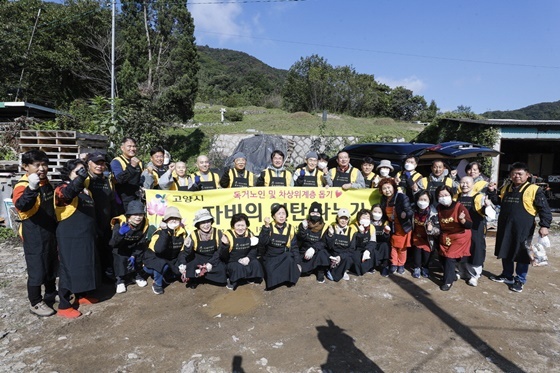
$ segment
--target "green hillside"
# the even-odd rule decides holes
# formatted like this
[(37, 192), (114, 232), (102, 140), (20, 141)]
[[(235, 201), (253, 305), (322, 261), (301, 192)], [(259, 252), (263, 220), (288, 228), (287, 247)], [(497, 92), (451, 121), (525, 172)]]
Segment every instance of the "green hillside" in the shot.
[(548, 102), (531, 105), (520, 109), (507, 111), (488, 111), (480, 115), (490, 119), (507, 119), (530, 120), (560, 120), (560, 100), (555, 102)]
[(277, 106), (273, 102), (279, 103), (279, 94), (288, 71), (273, 68), (245, 53), (227, 49), (219, 49), (206, 46), (198, 46), (200, 69), (198, 73), (199, 84), (198, 95), (198, 101), (230, 106), (262, 105)]

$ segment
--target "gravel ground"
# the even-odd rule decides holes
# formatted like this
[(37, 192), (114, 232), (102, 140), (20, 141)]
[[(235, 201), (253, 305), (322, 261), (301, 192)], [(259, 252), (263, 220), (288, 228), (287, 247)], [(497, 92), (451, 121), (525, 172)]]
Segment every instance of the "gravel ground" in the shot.
[(22, 247), (18, 244), (4, 243), (0, 248), (0, 372), (154, 372), (435, 372), (560, 372), (560, 286), (558, 264), (560, 253), (560, 235), (554, 232), (549, 253), (550, 266), (530, 268), (527, 286), (522, 293), (510, 292), (506, 285), (492, 282), (485, 277), (500, 272), (501, 263), (492, 256), (494, 240), (488, 237), (488, 253), (483, 276), (477, 288), (470, 287), (463, 281), (458, 281), (448, 293), (439, 290), (439, 273), (429, 279), (413, 279), (409, 273), (382, 278), (378, 273), (335, 283), (318, 284), (313, 277), (305, 277), (294, 287), (265, 292), (263, 285), (245, 285), (233, 292), (221, 287), (202, 285), (195, 289), (187, 289), (180, 283), (171, 284), (162, 295), (154, 295), (150, 289), (130, 285), (126, 294), (115, 294), (112, 286), (104, 285), (98, 293), (101, 303), (79, 308), (85, 314), (77, 320), (66, 320), (55, 316), (41, 319), (29, 313), (25, 287), (26, 275)]

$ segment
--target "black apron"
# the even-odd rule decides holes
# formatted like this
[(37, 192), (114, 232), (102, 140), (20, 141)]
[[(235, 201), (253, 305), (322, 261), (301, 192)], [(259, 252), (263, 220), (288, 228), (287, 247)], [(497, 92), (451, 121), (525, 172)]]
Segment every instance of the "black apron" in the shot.
[(486, 219), (476, 211), (474, 200), (478, 195), (478, 193), (473, 196), (465, 196), (461, 195), (458, 200), (469, 212), (473, 224), (471, 230), (472, 234), (471, 239), (471, 246), (470, 251), (471, 255), (468, 259), (468, 262), (475, 266), (480, 266), (485, 262), (486, 246), (485, 234), (486, 232)]
[(300, 272), (297, 266), (297, 262), (293, 251), (297, 248), (288, 248), (291, 230), (294, 228), (290, 225), (286, 225), (283, 230), (286, 234), (280, 233), (277, 227), (271, 227), (271, 233), (269, 243), (267, 244), (265, 253), (262, 258), (265, 275), (266, 287), (271, 288), (286, 282), (296, 284), (300, 276)]
[(351, 268), (354, 263), (352, 258), (353, 253), (350, 249), (351, 240), (350, 235), (351, 228), (348, 225), (346, 228), (346, 233), (342, 234), (334, 233), (331, 241), (330, 242), (331, 244), (329, 248), (330, 256), (340, 256), (340, 263), (335, 267), (330, 269), (334, 281), (339, 281), (344, 275), (347, 270)]
[(21, 225), (24, 253), (27, 267), (28, 277), (27, 284), (30, 286), (40, 286), (43, 284), (55, 281), (57, 276), (58, 262), (58, 258), (55, 231), (56, 233), (56, 220), (53, 201), (54, 195), (54, 190), (51, 184), (48, 183), (40, 187), (39, 191), (40, 207), (34, 215), (22, 221)]
[[(358, 231), (354, 236), (355, 244), (356, 245), (355, 250), (352, 255), (354, 264), (352, 268), (353, 272), (358, 275), (362, 275), (374, 268), (374, 264), (376, 263), (375, 256), (375, 249), (377, 243), (370, 241), (370, 233), (369, 231), (362, 233)], [(370, 259), (362, 263), (362, 256), (365, 251), (370, 251)], [(370, 224), (370, 229), (375, 229)]]
[[(322, 230), (314, 232), (308, 228), (305, 231), (305, 236), (301, 238), (298, 233), (298, 243), (301, 261), (302, 273), (307, 273), (312, 271), (319, 267), (328, 267), (330, 264), (329, 256), (328, 252), (324, 249), (324, 245), (318, 244), (322, 237)], [(311, 259), (307, 260), (304, 258), (306, 250), (314, 247), (315, 253)]]
[(211, 239), (206, 241), (200, 240), (197, 229), (193, 234), (197, 236), (196, 247), (193, 248), (194, 256), (191, 260), (187, 262), (187, 277), (192, 278), (196, 278), (196, 272), (195, 272), (199, 265), (203, 265), (210, 262), (212, 265), (212, 271), (205, 274), (204, 278), (215, 283), (226, 283), (226, 268), (223, 262), (218, 257), (217, 261), (212, 259), (216, 256), (219, 249), (219, 244), (217, 240), (218, 232), (214, 227)]
[(528, 181), (525, 185), (520, 186), (519, 190), (515, 191), (511, 189), (511, 185), (507, 187), (509, 189), (504, 195), (501, 202), (496, 239), (495, 254), (498, 259), (505, 259), (521, 263), (530, 264), (531, 260), (525, 245), (526, 241), (531, 242), (535, 228), (535, 217), (528, 213), (523, 206), (523, 194), (529, 185)]
[[(128, 269), (128, 259), (135, 254), (136, 266), (140, 269), (143, 258), (143, 254), (147, 248), (147, 244), (144, 230), (145, 220), (140, 223), (137, 228), (127, 232), (117, 246), (113, 247), (113, 267), (115, 276), (119, 277), (123, 277), (130, 273), (136, 272), (135, 268), (131, 270)], [(113, 230), (119, 231), (121, 223), (117, 223)]]
[(96, 234), (96, 223), (95, 210), (93, 199), (88, 195), (82, 192), (77, 196), (78, 202), (77, 207), (73, 214), (65, 219), (59, 222), (56, 232), (58, 245), (60, 263), (59, 272), (59, 287), (70, 290), (73, 294), (96, 290), (99, 278), (99, 272), (97, 269), (97, 254), (95, 242)]
[(216, 183), (214, 179), (214, 174), (211, 172), (209, 172), (210, 180), (206, 181), (203, 181), (202, 178), (199, 184), (200, 188), (200, 190), (211, 190), (216, 189)]
[(367, 178), (364, 176), (365, 187), (368, 188), (372, 188), (373, 181), (375, 177), (376, 176), (372, 173), (369, 178)]
[(278, 176), (273, 176), (273, 171), (270, 169), (268, 169), (269, 176), (270, 180), (269, 182), (269, 186), (287, 186), (286, 179), (285, 174), (286, 176), (286, 170), (282, 171), (281, 176), (277, 177)]
[(234, 169), (232, 169), (233, 179), (232, 187), (234, 188), (245, 187), (249, 187), (249, 178), (248, 171), (244, 170), (241, 175), (240, 175), (238, 170)]
[(333, 180), (333, 186), (336, 187), (340, 187), (345, 184), (350, 183), (351, 175), (352, 168), (350, 168), (348, 173), (340, 172), (337, 168), (336, 171), (335, 176)]
[[(231, 241), (233, 237), (233, 243), (229, 242), (232, 246), (229, 252), (226, 268), (228, 277), (232, 283), (235, 283), (241, 279), (261, 279), (263, 276), (263, 271), (260, 263), (256, 258), (256, 247), (251, 247), (250, 238), (250, 234), (245, 237), (237, 237), (232, 230), (228, 230), (228, 237)], [(238, 260), (245, 257), (249, 257), (250, 261), (247, 267), (237, 262)]]
[(315, 170), (315, 176), (311, 175), (305, 175), (303, 178), (303, 182), (302, 186), (305, 187), (318, 187), (319, 185), (317, 175), (317, 170)]
[[(176, 275), (180, 274), (178, 270), (178, 257), (183, 247), (184, 243), (185, 235), (181, 234), (176, 237), (174, 231), (169, 239), (167, 248), (161, 253), (156, 253), (151, 250), (146, 250), (143, 261), (145, 266), (148, 268), (153, 269), (160, 273), (163, 273), (163, 268), (167, 265), (172, 272)], [(168, 229), (166, 229), (155, 232), (161, 234), (168, 234)]]

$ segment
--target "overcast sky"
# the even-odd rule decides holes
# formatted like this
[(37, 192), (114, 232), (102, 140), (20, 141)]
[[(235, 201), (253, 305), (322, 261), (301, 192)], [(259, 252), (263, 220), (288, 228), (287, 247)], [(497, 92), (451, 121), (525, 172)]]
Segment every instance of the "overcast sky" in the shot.
[(275, 68), (288, 69), (301, 58), (317, 54), (334, 66), (353, 66), (357, 72), (371, 74), (379, 81), (392, 86), (404, 86), (425, 97), (428, 103), (433, 99), (442, 111), (454, 110), (460, 105), (469, 106), (477, 113), (493, 110), (511, 110), (542, 102), (560, 101), (560, 0), (423, 0), (221, 0), (188, 0), (188, 7), (194, 18), (197, 44), (246, 52)]

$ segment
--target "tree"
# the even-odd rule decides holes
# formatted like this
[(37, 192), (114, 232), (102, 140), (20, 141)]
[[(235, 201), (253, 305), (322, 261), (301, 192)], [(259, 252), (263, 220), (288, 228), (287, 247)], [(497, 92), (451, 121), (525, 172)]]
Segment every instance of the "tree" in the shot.
[[(67, 107), (73, 99), (91, 97), (97, 94), (107, 94), (109, 85), (107, 64), (99, 55), (99, 46), (104, 45), (103, 40), (107, 41), (107, 32), (110, 28), (110, 14), (107, 9), (95, 0), (69, 1), (63, 5), (35, 0), (23, 0), (15, 2), (0, 1), (0, 40), (0, 51), (3, 60), (0, 66), (0, 97), (5, 100), (24, 100), (59, 108)], [(32, 39), (29, 50), (27, 46)]]
[(291, 67), (288, 73), (283, 89), (284, 104), (286, 109), (293, 112), (298, 111), (320, 111), (327, 109), (328, 97), (332, 67), (325, 59), (317, 55), (313, 55), (306, 58), (302, 58)]
[(194, 23), (185, 3), (159, 0), (142, 1), (123, 1), (119, 24), (121, 32), (119, 40), (124, 44), (122, 55), (123, 68), (119, 70), (118, 81), (121, 88), (120, 93), (127, 104), (137, 102), (140, 97), (147, 99), (151, 102), (151, 106), (162, 119), (171, 120), (177, 119), (185, 121), (192, 117), (197, 89), (198, 58), (194, 36)]
[(390, 95), (391, 101), (390, 105), (391, 117), (397, 119), (409, 121), (418, 116), (421, 112), (425, 110), (427, 106), (425, 99), (421, 96), (414, 96), (412, 91), (403, 87), (397, 87), (391, 91)]

